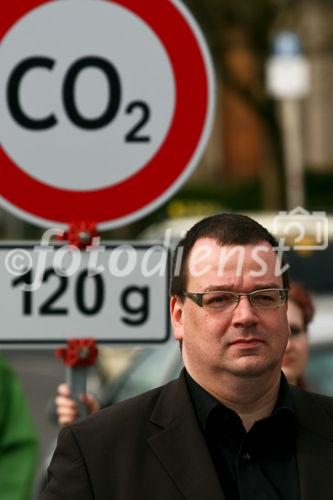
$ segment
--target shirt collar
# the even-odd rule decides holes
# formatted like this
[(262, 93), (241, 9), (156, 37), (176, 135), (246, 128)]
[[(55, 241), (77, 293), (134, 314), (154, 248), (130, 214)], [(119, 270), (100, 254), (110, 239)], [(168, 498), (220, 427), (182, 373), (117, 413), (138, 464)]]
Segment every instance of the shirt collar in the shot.
[[(195, 409), (201, 428), (205, 430), (209, 416), (215, 408), (219, 407), (220, 414), (226, 416), (231, 414), (235, 417), (237, 414), (232, 410), (224, 405), (213, 396), (194, 380), (185, 369), (185, 378), (191, 399)], [(281, 371), (281, 379), (278, 397), (271, 416), (278, 416), (282, 415), (294, 418), (294, 407), (291, 392), (285, 375)]]

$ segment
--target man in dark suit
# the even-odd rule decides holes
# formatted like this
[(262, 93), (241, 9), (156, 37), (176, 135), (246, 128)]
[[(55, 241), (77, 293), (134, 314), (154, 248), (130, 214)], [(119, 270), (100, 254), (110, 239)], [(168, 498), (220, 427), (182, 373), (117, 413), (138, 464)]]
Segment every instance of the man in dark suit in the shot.
[(282, 272), (276, 249), (276, 241), (264, 228), (248, 217), (234, 214), (221, 214), (205, 219), (194, 226), (179, 244), (174, 256), (170, 308), (175, 337), (179, 341), (185, 367), (178, 380), (102, 411), (61, 431), (56, 452), (49, 468), (49, 479), (41, 500), (282, 500), (325, 500), (332, 497), (333, 483), (333, 399), (310, 394), (289, 386), (281, 371), (281, 362), (290, 332), (286, 316), (288, 280), (287, 271)]

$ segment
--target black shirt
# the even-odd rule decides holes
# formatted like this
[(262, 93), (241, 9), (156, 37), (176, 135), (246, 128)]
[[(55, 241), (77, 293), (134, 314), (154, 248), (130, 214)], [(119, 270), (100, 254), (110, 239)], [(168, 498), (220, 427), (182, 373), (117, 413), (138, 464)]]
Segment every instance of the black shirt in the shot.
[(271, 416), (256, 422), (247, 433), (238, 414), (218, 401), (191, 378), (185, 370), (185, 376), (189, 391), (200, 425), (202, 429), (225, 496), (226, 500), (299, 500), (299, 489), (297, 465), (295, 456), (296, 442), (296, 424), (292, 400), (288, 383), (282, 373), (278, 399)]

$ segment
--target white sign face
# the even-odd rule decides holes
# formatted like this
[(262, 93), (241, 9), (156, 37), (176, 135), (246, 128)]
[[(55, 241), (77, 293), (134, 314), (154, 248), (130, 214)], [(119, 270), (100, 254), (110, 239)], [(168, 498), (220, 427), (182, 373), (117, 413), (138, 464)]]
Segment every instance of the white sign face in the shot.
[[(28, 0), (22, 5), (18, 0), (14, 0), (4, 8), (0, 55), (0, 96), (1, 104), (0, 127), (0, 196), (4, 205), (20, 216), (48, 227), (54, 223), (66, 225), (71, 222), (94, 221), (102, 229), (128, 223), (156, 208), (174, 193), (186, 179), (196, 165), (207, 141), (213, 117), (214, 101), (214, 80), (210, 59), (202, 36), (194, 20), (178, 0), (141, 1), (121, 0), (72, 0), (60, 1)], [(22, 14), (13, 23), (13, 12)]]
[(82, 251), (68, 246), (44, 247), (17, 243), (0, 247), (0, 295), (2, 299), (0, 306), (2, 325), (0, 336), (0, 345), (35, 345), (51, 346), (63, 344), (70, 338), (93, 338), (102, 343), (158, 343), (166, 341), (169, 336), (168, 287), (168, 250), (160, 245), (135, 245), (123, 243), (101, 246), (88, 251)]

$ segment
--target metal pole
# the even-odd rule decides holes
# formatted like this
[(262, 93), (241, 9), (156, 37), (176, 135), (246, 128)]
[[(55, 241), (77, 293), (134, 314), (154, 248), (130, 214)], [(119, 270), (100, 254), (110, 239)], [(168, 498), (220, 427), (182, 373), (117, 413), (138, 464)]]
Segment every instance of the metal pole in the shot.
[(87, 372), (88, 368), (84, 366), (85, 367), (77, 367), (66, 366), (66, 382), (69, 386), (71, 391), (71, 396), (76, 402), (78, 406), (79, 414), (79, 418), (83, 418), (87, 416), (87, 409), (85, 405), (80, 401), (79, 396), (87, 394)]
[(298, 99), (286, 98), (281, 100), (281, 113), (286, 173), (286, 189), (287, 209), (290, 210), (299, 206), (304, 208), (305, 204), (304, 182), (303, 163), (302, 133), (301, 112), (301, 101)]

